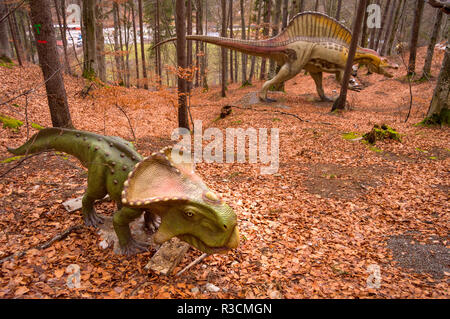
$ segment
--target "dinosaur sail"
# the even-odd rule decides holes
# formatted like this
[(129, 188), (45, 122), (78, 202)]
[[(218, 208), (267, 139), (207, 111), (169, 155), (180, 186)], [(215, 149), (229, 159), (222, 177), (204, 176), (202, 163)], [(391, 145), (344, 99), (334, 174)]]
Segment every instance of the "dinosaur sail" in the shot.
[(338, 21), (322, 13), (316, 12), (302, 12), (293, 17), (286, 28), (279, 34), (273, 38), (266, 40), (278, 46), (285, 45), (296, 41), (321, 42), (325, 42), (327, 41), (341, 44), (345, 46), (349, 46), (351, 41), (352, 35), (351, 31)]

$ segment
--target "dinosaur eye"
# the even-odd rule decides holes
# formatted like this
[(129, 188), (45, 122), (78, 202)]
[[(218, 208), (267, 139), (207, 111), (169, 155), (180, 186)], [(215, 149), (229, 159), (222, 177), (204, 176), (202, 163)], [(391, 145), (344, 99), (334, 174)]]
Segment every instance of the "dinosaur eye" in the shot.
[(185, 211), (185, 215), (188, 217), (191, 217), (195, 214), (193, 212), (189, 210), (190, 211)]

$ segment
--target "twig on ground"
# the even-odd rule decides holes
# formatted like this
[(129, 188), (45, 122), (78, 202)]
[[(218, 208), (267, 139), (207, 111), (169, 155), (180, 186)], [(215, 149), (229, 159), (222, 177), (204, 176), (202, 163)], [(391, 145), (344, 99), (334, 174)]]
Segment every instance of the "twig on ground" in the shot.
[(209, 255), (205, 253), (199, 257), (188, 265), (183, 269), (176, 274), (175, 277), (177, 277), (184, 273), (184, 272), (200, 262), (201, 261)]
[(0, 264), (1, 264), (6, 261), (10, 260), (14, 258), (19, 258), (25, 255), (28, 251), (32, 249), (36, 249), (41, 250), (50, 247), (54, 242), (59, 241), (66, 238), (70, 233), (83, 227), (83, 224), (79, 224), (72, 226), (67, 229), (61, 233), (60, 233), (49, 240), (43, 243), (22, 251), (21, 251), (0, 259)]

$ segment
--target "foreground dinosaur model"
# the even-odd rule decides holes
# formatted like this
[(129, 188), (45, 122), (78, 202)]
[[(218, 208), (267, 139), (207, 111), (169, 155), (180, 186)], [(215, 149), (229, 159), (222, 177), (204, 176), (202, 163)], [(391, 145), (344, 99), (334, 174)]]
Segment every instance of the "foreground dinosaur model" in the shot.
[[(267, 92), (272, 85), (276, 86), (294, 77), (303, 69), (309, 72), (315, 82), (318, 93), (322, 101), (332, 101), (325, 95), (322, 83), (323, 72), (336, 74), (336, 78), (340, 83), (343, 78), (352, 36), (351, 32), (343, 25), (334, 19), (324, 14), (316, 12), (305, 12), (296, 15), (282, 32), (275, 37), (265, 40), (244, 40), (232, 38), (198, 35), (187, 35), (186, 40), (195, 40), (215, 44), (222, 47), (239, 51), (246, 54), (268, 58), (275, 61), (281, 68), (275, 77), (264, 83), (259, 95), (260, 99), (264, 101), (274, 101), (267, 98)], [(386, 59), (381, 57), (373, 50), (358, 47), (354, 60), (354, 64), (367, 65), (370, 71), (392, 77), (386, 69), (399, 67), (395, 65), (390, 65)], [(176, 38), (170, 38), (155, 45), (155, 47), (167, 42), (176, 40)]]
[(236, 213), (205, 185), (200, 177), (194, 173), (193, 163), (176, 163), (173, 157), (171, 148), (166, 148), (144, 159), (130, 143), (118, 137), (104, 136), (88, 132), (59, 128), (47, 128), (38, 132), (23, 145), (15, 149), (7, 148), (12, 154), (21, 155), (47, 150), (56, 150), (71, 154), (78, 158), (84, 166), (88, 168), (88, 186), (82, 201), (82, 212), (86, 226), (96, 226), (104, 220), (94, 211), (94, 202), (108, 194), (117, 204), (118, 209), (113, 217), (113, 224), (123, 254), (132, 255), (146, 250), (146, 245), (133, 239), (128, 224), (145, 212), (145, 220), (149, 228), (156, 229), (157, 215), (162, 219), (153, 239), (157, 243), (162, 243), (175, 236), (208, 254), (221, 253), (238, 246), (239, 238)]

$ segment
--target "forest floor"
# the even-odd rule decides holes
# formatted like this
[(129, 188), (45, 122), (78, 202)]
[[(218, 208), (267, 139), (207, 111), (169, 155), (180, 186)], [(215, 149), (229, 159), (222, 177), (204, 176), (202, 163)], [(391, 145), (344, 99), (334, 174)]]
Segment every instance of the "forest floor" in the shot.
[[(406, 124), (410, 96), (403, 66), (389, 79), (360, 70), (360, 80), (366, 88), (360, 92), (349, 92), (350, 110), (336, 114), (330, 113), (331, 103), (318, 102), (313, 79), (302, 74), (286, 83), (286, 93), (269, 93), (280, 101), (274, 104), (252, 104), (254, 94), (263, 84), (242, 88), (237, 84), (228, 85), (227, 98), (220, 98), (220, 88), (212, 87), (205, 93), (194, 89), (191, 100), (192, 118), (202, 120), (203, 128), (216, 127), (224, 132), (226, 128), (280, 128), (279, 172), (275, 175), (260, 175), (261, 163), (197, 164), (197, 171), (211, 188), (222, 196), (237, 212), (241, 241), (238, 248), (224, 255), (211, 255), (179, 277), (158, 275), (144, 268), (153, 252), (127, 257), (114, 254), (112, 250), (99, 247), (101, 239), (96, 229), (83, 227), (44, 249), (33, 248), (69, 228), (82, 222), (80, 210), (67, 214), (61, 202), (82, 195), (86, 186), (86, 172), (76, 159), (52, 153), (35, 156), (10, 171), (0, 179), (0, 260), (14, 253), (29, 249), (23, 256), (0, 263), (0, 298), (449, 298), (450, 255), (449, 250), (450, 130), (446, 128), (428, 128), (413, 125), (425, 118), (444, 52), (436, 50), (431, 82), (412, 82), (413, 108)], [(127, 119), (115, 105), (120, 105), (130, 118), (139, 151), (146, 156), (164, 146), (174, 144), (169, 137), (177, 126), (174, 89), (166, 89), (161, 92), (109, 87), (96, 90), (86, 98), (79, 96), (84, 84), (82, 79), (65, 76), (65, 83), (73, 122), (76, 128), (134, 140)], [(28, 65), (24, 67), (0, 68), (0, 100), (4, 101), (43, 82), (38, 66)], [(362, 134), (370, 131), (374, 125), (385, 123), (401, 133), (401, 142), (386, 140), (372, 146), (343, 138), (350, 132)], [(51, 127), (45, 90), (42, 85), (28, 99), (28, 122)], [(18, 129), (0, 128), (0, 161), (10, 157), (5, 147), (21, 145), (27, 138), (26, 124)], [(25, 121), (25, 97), (0, 108), (1, 113)], [(80, 266), (81, 288), (68, 289), (66, 267), (72, 263)], [(190, 249), (175, 270), (179, 271), (199, 256), (201, 252)], [(331, 75), (324, 80), (326, 93), (337, 96), (339, 88)], [(115, 210), (112, 202), (97, 204), (98, 213), (111, 216)], [(223, 105), (240, 106), (224, 119), (217, 119)], [(0, 164), (0, 176), (16, 165), (17, 161)], [(421, 70), (426, 49), (420, 48), (417, 69)], [(207, 283), (216, 285), (218, 292), (205, 289)], [(402, 66), (399, 56), (391, 58)], [(29, 127), (30, 136), (37, 131)]]

